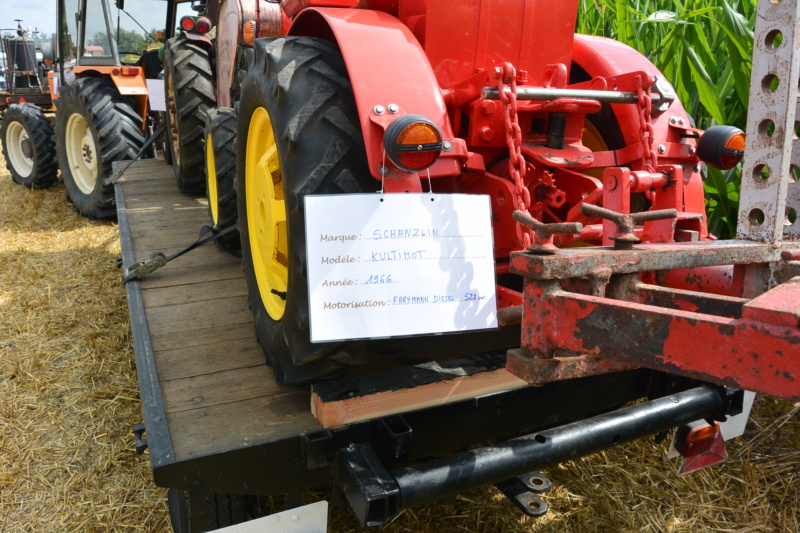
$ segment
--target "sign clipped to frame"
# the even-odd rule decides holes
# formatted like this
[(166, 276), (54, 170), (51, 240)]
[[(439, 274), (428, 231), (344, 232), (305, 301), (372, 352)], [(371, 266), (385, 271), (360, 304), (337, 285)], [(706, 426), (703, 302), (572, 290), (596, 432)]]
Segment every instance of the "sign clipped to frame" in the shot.
[(305, 203), (311, 342), (414, 335), (497, 328), (497, 318), (490, 197), (484, 195), (386, 194), (305, 196)]

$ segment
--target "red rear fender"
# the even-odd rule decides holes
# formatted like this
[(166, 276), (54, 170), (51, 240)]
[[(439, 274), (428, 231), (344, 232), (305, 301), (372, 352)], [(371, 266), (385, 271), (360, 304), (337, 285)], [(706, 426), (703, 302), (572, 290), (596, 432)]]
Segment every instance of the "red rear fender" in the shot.
[[(428, 59), (418, 41), (408, 28), (392, 15), (377, 11), (356, 9), (310, 8), (301, 13), (293, 22), (289, 34), (319, 37), (335, 41), (341, 50), (353, 88), (371, 173), (376, 179), (380, 179), (379, 169), (383, 163), (383, 133), (391, 118), (389, 107), (394, 104), (397, 110), (396, 116), (411, 114), (421, 115), (433, 121), (440, 129), (445, 140), (453, 140), (453, 134), (442, 93)], [(458, 161), (451, 158), (443, 158), (431, 168), (431, 175), (457, 175), (460, 171)], [(379, 105), (384, 114), (378, 116), (374, 111)]]

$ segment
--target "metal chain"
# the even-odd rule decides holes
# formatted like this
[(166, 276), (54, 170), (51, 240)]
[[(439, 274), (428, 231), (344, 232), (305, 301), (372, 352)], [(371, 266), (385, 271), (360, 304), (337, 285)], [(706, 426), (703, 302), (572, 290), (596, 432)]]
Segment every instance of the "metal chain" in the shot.
[(658, 156), (656, 150), (653, 149), (654, 137), (654, 130), (651, 121), (651, 116), (652, 102), (649, 87), (644, 89), (644, 80), (642, 76), (636, 76), (634, 79), (636, 86), (639, 106), (640, 140), (643, 150), (644, 171), (654, 172), (658, 164)]
[[(509, 160), (508, 164), (509, 174), (514, 182), (514, 205), (516, 209), (528, 214), (528, 209), (530, 205), (530, 193), (524, 183), (524, 179), (526, 171), (526, 163), (521, 153), (522, 133), (518, 122), (517, 103), (516, 72), (512, 64), (507, 62), (497, 69), (497, 86), (500, 99), (504, 109), (505, 136), (509, 151)], [(516, 229), (518, 239), (525, 249), (533, 243), (532, 231), (517, 221)], [(506, 86), (509, 82), (510, 91), (506, 93)]]

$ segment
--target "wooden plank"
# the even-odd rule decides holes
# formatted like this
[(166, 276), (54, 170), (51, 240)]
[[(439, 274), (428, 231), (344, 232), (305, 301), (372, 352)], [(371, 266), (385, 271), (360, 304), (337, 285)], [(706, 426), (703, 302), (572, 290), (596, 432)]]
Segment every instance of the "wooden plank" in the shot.
[(247, 446), (256, 445), (323, 429), (308, 410), (308, 388), (299, 391), (253, 399), (235, 403), (223, 404), (206, 408), (183, 411), (167, 415), (168, 421), (175, 445), (175, 458), (179, 461)]
[(247, 295), (247, 287), (242, 277), (232, 279), (216, 279), (204, 282), (167, 287), (162, 287), (157, 290), (150, 289), (143, 291), (143, 299), (145, 307), (161, 307), (198, 302), (213, 301), (222, 298), (234, 297)]
[(144, 237), (149, 240), (153, 236), (173, 234), (181, 234), (186, 238), (196, 239), (198, 236), (202, 227), (209, 224), (210, 220), (207, 215), (198, 213), (199, 216), (183, 217), (179, 217), (173, 216), (172, 220), (167, 216), (158, 216), (154, 215), (144, 220), (135, 222), (136, 225), (131, 229), (131, 234), (134, 239)]
[[(199, 265), (189, 259), (190, 254), (174, 261), (147, 277), (143, 283), (144, 289), (153, 289), (170, 286), (180, 286), (222, 279), (240, 279), (244, 276), (239, 265), (228, 260), (221, 259), (206, 266)], [(149, 253), (141, 254), (137, 253), (137, 257), (148, 257)]]
[(198, 198), (176, 194), (173, 187), (168, 184), (154, 181), (151, 187), (136, 191), (125, 192), (126, 198), (126, 204), (130, 201), (130, 206), (135, 209), (141, 206), (164, 205), (173, 205), (186, 207), (207, 206), (207, 201), (203, 198)]
[[(150, 341), (176, 459), (181, 460), (267, 442), (321, 429), (309, 411), (309, 387), (292, 388), (277, 385), (271, 370), (265, 363), (262, 349), (255, 338), (252, 316), (247, 306), (246, 287), (239, 259), (219, 250), (212, 243), (177, 259), (143, 281), (141, 293), (147, 319)], [(202, 225), (208, 221), (207, 200), (183, 195), (178, 191), (171, 168), (162, 162), (136, 162), (126, 173), (122, 183), (135, 259), (147, 257), (156, 250), (169, 255), (194, 242)]]
[(177, 185), (171, 181), (158, 179), (154, 180), (136, 180), (124, 184), (124, 192), (126, 200), (126, 204), (130, 201), (133, 207), (144, 198), (149, 198), (154, 205), (156, 199), (168, 197), (170, 202), (176, 202), (186, 204), (193, 204), (200, 201), (199, 197), (192, 195), (184, 195), (177, 189)]
[[(167, 248), (183, 249), (191, 245), (197, 240), (202, 224), (196, 224), (192, 223), (185, 226), (177, 225), (175, 230), (168, 228), (158, 228), (152, 229), (145, 227), (132, 231), (131, 235), (135, 243), (146, 240), (147, 246), (153, 249), (160, 250)], [(213, 249), (213, 244), (209, 244)]]
[(230, 341), (243, 338), (254, 338), (254, 326), (252, 320), (248, 323), (234, 324), (213, 328), (209, 328), (186, 330), (165, 331), (161, 333), (150, 335), (152, 345), (154, 350), (167, 350), (185, 347), (201, 346), (216, 343), (222, 338)]
[(134, 230), (146, 224), (161, 225), (166, 222), (185, 221), (189, 221), (201, 225), (208, 220), (208, 209), (204, 206), (169, 206), (159, 210), (143, 208), (129, 213), (128, 219), (130, 223), (134, 225)]
[(154, 352), (154, 356), (158, 369), (159, 381), (165, 381), (179, 379), (217, 372), (266, 364), (262, 348), (255, 339), (251, 329), (249, 337), (237, 339), (219, 339), (214, 343), (198, 346), (184, 346), (174, 349)]
[(277, 384), (270, 368), (265, 364), (254, 366), (166, 381), (160, 381), (164, 402), (164, 407), (167, 414), (245, 400), (288, 392), (292, 388)]
[(152, 336), (171, 331), (187, 331), (219, 327), (252, 322), (252, 315), (249, 309), (246, 296), (216, 299), (212, 304), (205, 302), (190, 303), (163, 307), (151, 307), (146, 309), (147, 313), (148, 327)]
[(496, 393), (528, 386), (528, 383), (505, 371), (505, 354), (483, 354), (473, 357), (427, 363), (393, 371), (317, 384), (312, 387), (311, 409), (316, 419), (326, 428), (385, 416), (397, 413), (450, 403), (487, 394)]

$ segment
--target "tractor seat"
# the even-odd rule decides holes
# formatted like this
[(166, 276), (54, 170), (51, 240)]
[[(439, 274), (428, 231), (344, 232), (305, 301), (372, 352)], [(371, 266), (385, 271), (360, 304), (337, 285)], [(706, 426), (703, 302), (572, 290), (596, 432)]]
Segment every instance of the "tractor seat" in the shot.
[(159, 58), (157, 48), (146, 52), (142, 55), (138, 63), (139, 66), (143, 68), (145, 79), (159, 79), (160, 72), (163, 68), (162, 64)]

